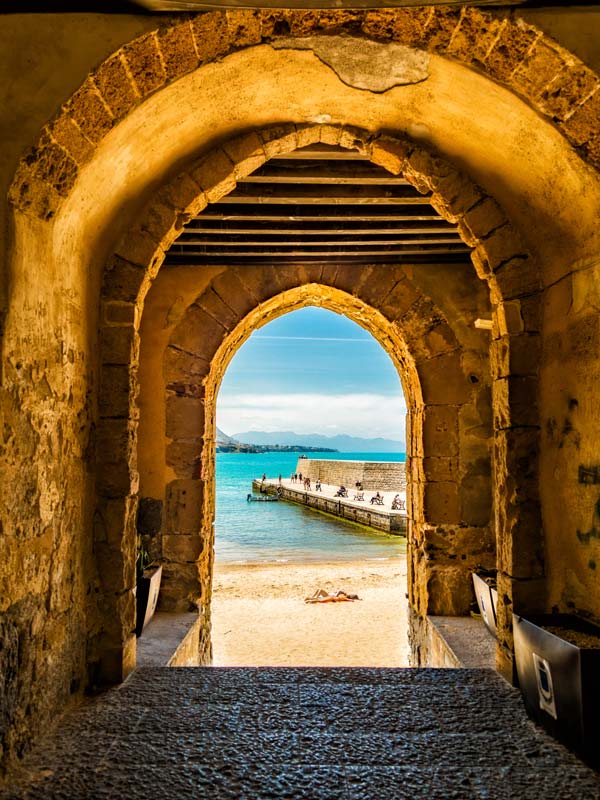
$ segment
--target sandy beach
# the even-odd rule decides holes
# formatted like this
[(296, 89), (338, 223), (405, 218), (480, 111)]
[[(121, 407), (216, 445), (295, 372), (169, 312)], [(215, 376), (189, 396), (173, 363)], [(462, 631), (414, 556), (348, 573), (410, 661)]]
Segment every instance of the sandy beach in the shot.
[[(352, 562), (249, 565), (215, 564), (212, 610), (214, 665), (219, 666), (408, 666), (406, 579), (406, 558), (395, 558), (390, 560)], [(319, 588), (333, 592), (339, 589), (358, 594), (362, 600), (342, 603), (306, 604), (303, 599)]]

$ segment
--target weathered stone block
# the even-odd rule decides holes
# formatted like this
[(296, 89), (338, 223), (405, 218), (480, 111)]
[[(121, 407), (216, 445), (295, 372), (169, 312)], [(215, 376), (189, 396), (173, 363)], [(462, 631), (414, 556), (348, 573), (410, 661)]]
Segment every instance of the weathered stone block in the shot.
[(466, 213), (459, 224), (459, 231), (464, 241), (471, 246), (476, 246), (481, 239), (506, 223), (506, 217), (503, 211), (492, 198), (487, 197)]
[(162, 537), (163, 558), (167, 560), (176, 563), (196, 562), (202, 550), (202, 538), (198, 535), (176, 534), (178, 535), (167, 535)]
[(480, 63), (484, 61), (488, 53), (494, 44), (504, 24), (504, 20), (498, 18), (472, 7), (465, 7), (459, 23), (448, 46), (448, 53), (459, 58), (463, 62), (469, 63), (476, 62)]
[(249, 312), (255, 308), (257, 299), (250, 293), (240, 279), (238, 272), (229, 268), (228, 270), (215, 278), (212, 282), (212, 288), (222, 300), (226, 299), (227, 305), (236, 313), (237, 321), (241, 321)]
[(182, 349), (189, 353), (195, 353), (202, 357), (209, 362), (226, 334), (225, 328), (198, 305), (194, 304), (188, 308), (185, 315), (173, 333), (170, 344)]
[(94, 81), (103, 99), (115, 118), (120, 118), (126, 115), (139, 101), (139, 95), (127, 72), (121, 52), (119, 52), (102, 63), (94, 76)]
[(200, 187), (196, 182), (186, 171), (178, 175), (176, 179), (165, 185), (157, 194), (157, 198), (166, 205), (170, 205), (178, 211), (180, 216), (178, 226), (181, 226), (190, 220), (183, 216), (182, 212), (186, 210), (191, 214), (199, 213), (208, 204), (208, 200)]
[(147, 232), (140, 228), (134, 228), (123, 237), (116, 249), (117, 256), (129, 263), (135, 265), (145, 268), (149, 266), (153, 261), (160, 249), (159, 241), (153, 237)]
[(450, 405), (438, 405), (434, 406), (426, 406), (423, 424), (423, 441), (425, 452), (448, 457), (456, 456), (459, 451), (458, 426), (458, 410), (456, 406)]
[(169, 443), (166, 448), (166, 464), (173, 469), (177, 478), (184, 479), (192, 479), (197, 480), (201, 478), (202, 459), (203, 440), (175, 441)]
[(362, 29), (365, 34), (373, 38), (385, 41), (390, 39), (411, 47), (421, 47), (426, 45), (425, 27), (433, 12), (431, 8), (413, 8), (407, 9), (395, 8), (393, 9), (381, 9), (365, 12), (362, 24)]
[(543, 39), (539, 39), (512, 76), (510, 82), (513, 87), (530, 98), (537, 98), (542, 91), (558, 74), (565, 66), (564, 54), (556, 47), (552, 47)]
[(130, 374), (128, 365), (111, 365), (103, 364), (101, 371), (99, 402), (99, 412), (102, 417), (127, 417), (129, 413), (130, 395)]
[(137, 526), (137, 532), (143, 535), (155, 535), (159, 533), (162, 527), (163, 505), (163, 500), (147, 497), (140, 497), (138, 503), (136, 528)]
[(392, 174), (397, 175), (401, 174), (404, 170), (412, 148), (408, 143), (391, 137), (382, 136), (372, 141), (371, 146), (370, 160), (374, 163), (382, 167)]
[(445, 354), (420, 362), (418, 366), (418, 371), (421, 382), (423, 398), (426, 404), (461, 404), (466, 402), (470, 399), (471, 386), (462, 370), (460, 352)]
[(123, 48), (123, 53), (136, 88), (142, 98), (148, 95), (162, 86), (166, 80), (166, 74), (159, 51), (157, 37), (155, 31), (144, 36), (137, 38)]
[(122, 326), (116, 327), (112, 327), (103, 326), (100, 333), (100, 358), (103, 364), (127, 364), (137, 362), (139, 355), (139, 337), (132, 325)]
[(551, 81), (541, 94), (537, 106), (545, 113), (559, 120), (565, 120), (599, 85), (598, 79), (595, 73), (581, 63), (565, 69)]
[(132, 263), (115, 254), (109, 261), (104, 271), (102, 295), (105, 300), (113, 300), (128, 304), (129, 310), (122, 305), (118, 307), (111, 303), (105, 303), (105, 310), (112, 315), (111, 319), (117, 324), (131, 324), (126, 318), (134, 307), (145, 278), (145, 271), (143, 267)]
[(244, 178), (252, 173), (265, 163), (266, 157), (261, 140), (256, 132), (252, 132), (230, 140), (223, 145), (223, 149), (234, 165), (234, 173), (236, 179)]
[[(489, 474), (484, 476), (468, 474), (461, 479), (459, 487), (460, 501), (460, 514), (464, 523), (470, 526), (485, 526), (489, 524), (492, 516), (493, 504), (492, 493)], [(489, 473), (490, 463), (487, 458), (487, 469)]]
[(460, 9), (437, 6), (433, 9), (434, 13), (429, 18), (425, 28), (425, 32), (427, 49), (438, 52), (444, 52), (452, 38), (460, 20)]
[(194, 180), (201, 188), (210, 202), (214, 202), (224, 196), (232, 192), (236, 186), (236, 181), (234, 173), (234, 166), (231, 160), (223, 150), (219, 149), (195, 163), (189, 171)]
[(201, 64), (210, 62), (224, 55), (229, 51), (231, 46), (230, 33), (225, 14), (221, 12), (202, 13), (193, 17), (191, 21), (196, 47)]
[(19, 635), (17, 625), (4, 614), (0, 614), (0, 641), (2, 645), (0, 649), (0, 740), (4, 742), (9, 729), (14, 720), (14, 716), (17, 711), (18, 704), (19, 670)]
[(424, 484), (424, 512), (425, 518), (429, 524), (435, 525), (444, 524), (457, 524), (461, 522), (460, 515), (460, 507), (458, 485), (454, 482), (449, 481), (445, 482), (429, 482)]
[(505, 25), (485, 61), (488, 72), (494, 77), (501, 81), (508, 80), (512, 74), (520, 65), (540, 36), (539, 32), (534, 28), (526, 24), (521, 20), (517, 20), (515, 24), (510, 23)]
[(166, 494), (166, 510), (164, 524), (165, 534), (198, 534), (201, 528), (202, 520), (202, 508), (204, 492), (204, 483), (199, 480), (175, 480), (167, 485)]
[(55, 141), (68, 152), (74, 161), (80, 166), (85, 164), (93, 155), (94, 149), (90, 142), (83, 134), (78, 126), (71, 117), (66, 114), (63, 114), (52, 123), (50, 130), (50, 134)]
[[(458, 459), (455, 457), (436, 456), (431, 456), (423, 458), (423, 468), (425, 480), (430, 481), (456, 481), (458, 476)], [(436, 451), (427, 451), (431, 453)]]
[(202, 382), (210, 370), (210, 364), (207, 360), (192, 353), (186, 352), (174, 347), (170, 346), (165, 350), (164, 363), (164, 374), (165, 382), (168, 384), (178, 381)]
[(297, 139), (297, 148), (301, 148), (320, 142), (320, 125), (296, 125)]
[(402, 280), (395, 284), (388, 294), (384, 296), (380, 295), (379, 301), (375, 300), (372, 302), (384, 316), (391, 321), (398, 319), (404, 315), (410, 308), (415, 303), (423, 296), (420, 290), (407, 280)]
[(133, 473), (135, 469), (134, 445), (136, 428), (131, 422), (124, 418), (114, 419), (108, 418), (99, 420), (97, 431), (97, 460), (99, 469), (98, 484), (99, 493), (107, 497), (120, 497), (133, 494), (134, 490), (135, 477)]
[(295, 125), (283, 125), (279, 126), (274, 126), (260, 131), (259, 135), (263, 143), (263, 148), (268, 159), (278, 154), (291, 152), (297, 148), (297, 133)]
[(496, 290), (492, 292), (492, 302), (498, 303), (502, 300), (509, 300), (536, 293), (540, 288), (540, 275), (535, 263), (529, 258), (514, 258), (506, 262), (495, 272), (494, 279)]
[(260, 17), (260, 11), (254, 10), (231, 10), (227, 9), (226, 14), (230, 40), (236, 48), (247, 47), (260, 43), (262, 36)]
[(209, 287), (196, 301), (199, 306), (204, 310), (227, 331), (231, 331), (239, 321), (238, 316), (220, 296), (216, 293), (212, 287)]
[(160, 611), (179, 612), (186, 612), (195, 611), (199, 608), (202, 590), (201, 577), (197, 565), (193, 563), (167, 562), (163, 564), (163, 579), (159, 601)]
[(183, 439), (202, 439), (204, 432), (204, 402), (200, 399), (172, 395), (167, 398), (166, 421), (166, 436), (174, 440)]
[(82, 86), (73, 96), (68, 105), (64, 107), (64, 111), (71, 116), (84, 135), (94, 144), (99, 143), (113, 126), (114, 118), (103, 101), (96, 87), (91, 79), (87, 79)]
[[(493, 314), (494, 322), (497, 327), (499, 336), (519, 334), (525, 332), (525, 323), (522, 314), (522, 304), (521, 300), (508, 300), (505, 302), (499, 302)], [(523, 269), (527, 269), (528, 265), (522, 265)]]
[(519, 426), (532, 426), (539, 425), (537, 386), (537, 378), (528, 376), (524, 377), (509, 376), (509, 377), (496, 379), (493, 384), (493, 396), (494, 426), (496, 430)]
[(453, 172), (443, 178), (432, 180), (435, 192), (432, 201), (446, 219), (457, 221), (471, 208), (481, 201), (483, 195), (478, 186), (469, 178), (461, 172)]
[(453, 566), (437, 566), (430, 571), (430, 576), (427, 581), (428, 601), (427, 613), (432, 615), (453, 616), (468, 616), (473, 599), (472, 580), (469, 569)]
[(341, 130), (338, 126), (325, 124), (320, 126), (320, 141), (325, 144), (338, 145), (341, 133)]
[(598, 120), (600, 117), (600, 90), (597, 89), (569, 118), (559, 126), (566, 134), (570, 140), (576, 145), (582, 145), (594, 138), (598, 135)]
[(504, 336), (490, 344), (490, 371), (493, 378), (507, 377), (511, 375), (518, 376), (535, 376), (538, 372), (541, 360), (541, 338), (538, 333), (530, 334), (525, 333), (519, 336)]
[(539, 503), (533, 502), (528, 502), (514, 506), (506, 503), (500, 506), (496, 505), (496, 526), (499, 533), (497, 541), (498, 569), (515, 578), (523, 579), (532, 578), (541, 578), (544, 574), (544, 549), (541, 514)]
[(172, 80), (194, 70), (198, 64), (199, 59), (196, 50), (190, 21), (186, 20), (179, 24), (169, 26), (158, 31), (158, 44), (166, 70), (167, 80)]

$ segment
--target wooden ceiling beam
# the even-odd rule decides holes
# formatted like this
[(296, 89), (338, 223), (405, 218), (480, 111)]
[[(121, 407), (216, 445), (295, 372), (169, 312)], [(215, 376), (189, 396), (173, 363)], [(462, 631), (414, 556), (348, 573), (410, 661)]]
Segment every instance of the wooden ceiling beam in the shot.
[[(306, 247), (335, 246), (347, 243), (348, 236), (337, 240), (312, 241), (300, 240), (288, 240), (281, 242), (274, 242), (268, 239), (262, 240), (246, 240), (238, 241), (218, 239), (198, 239), (178, 240), (175, 245), (185, 247), (197, 246), (232, 247), (251, 247), (272, 248), (276, 246), (280, 248), (286, 248), (300, 246)], [(459, 236), (451, 238), (409, 239), (378, 239), (363, 241), (353, 239), (352, 246), (362, 246), (414, 245), (431, 244), (439, 245), (450, 244), (464, 244)]]
[(393, 222), (420, 221), (441, 221), (442, 217), (432, 211), (430, 214), (376, 214), (372, 215), (362, 214), (323, 214), (319, 215), (279, 214), (259, 214), (255, 215), (229, 212), (230, 213), (205, 212), (203, 219), (211, 220), (238, 221), (248, 222), (254, 220), (272, 222), (312, 222), (316, 221), (339, 222), (355, 221), (360, 222), (376, 222), (389, 221)]

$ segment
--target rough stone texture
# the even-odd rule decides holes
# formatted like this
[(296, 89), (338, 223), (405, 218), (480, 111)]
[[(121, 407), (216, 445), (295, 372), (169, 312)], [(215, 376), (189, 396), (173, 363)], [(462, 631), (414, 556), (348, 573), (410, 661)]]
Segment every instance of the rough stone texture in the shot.
[[(31, 799), (66, 796), (74, 800), (122, 797), (147, 798), (149, 781), (159, 782), (163, 798), (178, 798), (191, 795), (231, 798), (311, 797), (316, 798), (495, 798), (510, 800), (549, 794), (566, 799), (573, 797), (600, 798), (599, 776), (527, 719), (519, 694), (489, 669), (281, 669), (149, 668), (138, 671), (120, 690), (113, 691), (64, 718), (54, 736), (45, 740), (0, 794), (3, 800)], [(500, 729), (504, 747), (496, 747)], [(140, 781), (140, 763), (146, 779)]]
[[(112, 675), (123, 675), (131, 665), (132, 571), (136, 483), (132, 445), (135, 438), (135, 407), (125, 436), (108, 436), (111, 448), (95, 451), (93, 415), (98, 399), (94, 341), (95, 273), (63, 253), (64, 241), (51, 259), (52, 222), (90, 168), (94, 149), (115, 126), (115, 118), (178, 74), (184, 38), (164, 34), (164, 49), (155, 33), (140, 40), (88, 79), (20, 164), (11, 193), (17, 234), (28, 221), (31, 246), (23, 258), (24, 270), (15, 272), (3, 369), (3, 527), (0, 536), (2, 551), (2, 606), (31, 645), (23, 647), (19, 682), (23, 687), (6, 741), (7, 752), (17, 752), (53, 710), (76, 698), (98, 663), (113, 663)], [(582, 481), (594, 479), (595, 455), (590, 445), (598, 439), (594, 404), (597, 298), (578, 284), (577, 301), (561, 315), (550, 309), (545, 312), (540, 404), (543, 427), (542, 470), (549, 565), (549, 606), (573, 604), (597, 616), (595, 484)], [(598, 96), (581, 64), (561, 53), (561, 88), (557, 96), (550, 42), (509, 19), (485, 59), (496, 77), (514, 84), (522, 66), (543, 50), (547, 73), (518, 89), (535, 106), (558, 114), (560, 128), (592, 163), (599, 163)], [(540, 559), (544, 548), (528, 546), (532, 531), (541, 530), (540, 510), (534, 499), (512, 504), (505, 499), (520, 494), (518, 461), (502, 446), (497, 452), (498, 493), (494, 502), (505, 504), (495, 521), (500, 533), (507, 609), (515, 597), (527, 608), (540, 601)], [(263, 35), (307, 35), (324, 31), (357, 31), (368, 19), (376, 32), (380, 13), (266, 13), (233, 15), (207, 14), (192, 19), (199, 60), (216, 58)], [(142, 308), (134, 306), (156, 269), (152, 251), (158, 216), (132, 237), (126, 254), (140, 262), (140, 271), (122, 261), (122, 274), (110, 270), (104, 293), (103, 320), (118, 328), (102, 339), (100, 351), (105, 364), (138, 366), (134, 328)], [(524, 269), (524, 262), (508, 256), (493, 242), (501, 262), (485, 257), (481, 271), (489, 282), (495, 307), (493, 338), (542, 330), (535, 270)], [(381, 11), (378, 38), (423, 46), (467, 62), (474, 52), (465, 12), (441, 8), (394, 15)], [(433, 202), (447, 215), (459, 215), (475, 205), (478, 189), (465, 183), (456, 200), (448, 197), (465, 179), (450, 171), (444, 177), (429, 158), (435, 173), (419, 175), (411, 148), (410, 179), (441, 194)], [(409, 501), (413, 516), (411, 542), (424, 537), (425, 455), (419, 429), (422, 400), (417, 395), (411, 408), (411, 442), (415, 479)], [(182, 220), (206, 199), (186, 172), (167, 191)], [(313, 133), (283, 126), (280, 132), (260, 139), (269, 155), (306, 142)], [(400, 336), (411, 283), (397, 289), (384, 284), (387, 320), (400, 320), (396, 332)], [(415, 547), (412, 597), (426, 610), (428, 565), (423, 551)], [(240, 307), (272, 297), (274, 291), (252, 276), (240, 294)], [(350, 131), (326, 125), (318, 130), (321, 141), (369, 147)], [(97, 514), (97, 550), (92, 551), (92, 505), (96, 488), (107, 493)], [(410, 342), (390, 336), (399, 366), (409, 365)], [(534, 569), (534, 578), (524, 577), (513, 565), (520, 546)], [(204, 593), (209, 595), (208, 538), (199, 560)], [(511, 392), (496, 392), (497, 420), (511, 420), (505, 407)], [(201, 529), (210, 530), (213, 499), (203, 496)], [(481, 42), (485, 44), (497, 15), (482, 15)], [(208, 440), (204, 444), (200, 474), (209, 473), (212, 455)], [(192, 592), (199, 573), (185, 569), (184, 594)], [(502, 645), (509, 652), (508, 615), (501, 611)], [(387, 152), (388, 163), (399, 173), (407, 159)], [(113, 569), (115, 584), (96, 574), (98, 563)], [(327, 266), (323, 281), (332, 286), (343, 277)], [(101, 75), (110, 76), (102, 86), (121, 86), (121, 94), (101, 88)], [(288, 270), (275, 292), (291, 286)], [(70, 87), (80, 83), (82, 74), (69, 73)], [(575, 263), (568, 269), (592, 271), (590, 265)], [(463, 433), (460, 428), (461, 460), (466, 461)], [(471, 374), (462, 360), (457, 377)], [(574, 509), (564, 529), (565, 507)], [(577, 237), (567, 229), (566, 239), (576, 245)], [(372, 280), (372, 294), (380, 288), (379, 278)], [(95, 240), (89, 250), (101, 259)], [(206, 426), (209, 433), (213, 420), (209, 409)], [(240, 345), (232, 339), (228, 355)], [(420, 381), (410, 378), (416, 395)], [(524, 377), (536, 376), (530, 364)], [(352, 299), (341, 306), (355, 309)], [(162, 65), (173, 64), (171, 75)]]
[(400, 462), (342, 461), (306, 458), (298, 461), (297, 470), (302, 472), (303, 476), (311, 478), (313, 482), (319, 479), (324, 483), (335, 485), (345, 484), (350, 490), (359, 480), (365, 490), (398, 491), (405, 488), (406, 482), (405, 464)]

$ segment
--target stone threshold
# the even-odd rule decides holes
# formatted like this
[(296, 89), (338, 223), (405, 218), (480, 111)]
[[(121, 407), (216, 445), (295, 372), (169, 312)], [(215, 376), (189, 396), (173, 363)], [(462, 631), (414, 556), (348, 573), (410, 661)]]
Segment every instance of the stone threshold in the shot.
[(159, 667), (174, 667), (199, 666), (200, 616), (196, 613), (180, 613), (156, 612), (137, 641), (137, 651), (136, 668)]
[(482, 620), (469, 617), (437, 616), (426, 616), (426, 632), (431, 662), (428, 666), (435, 667), (458, 668), (483, 668), (496, 669), (496, 639), (489, 633)]

